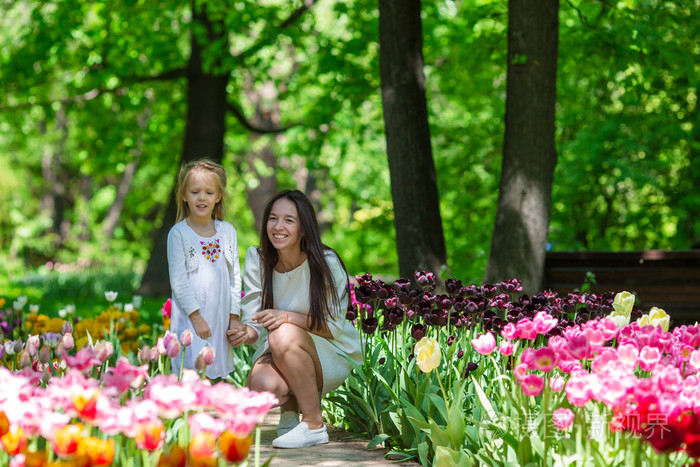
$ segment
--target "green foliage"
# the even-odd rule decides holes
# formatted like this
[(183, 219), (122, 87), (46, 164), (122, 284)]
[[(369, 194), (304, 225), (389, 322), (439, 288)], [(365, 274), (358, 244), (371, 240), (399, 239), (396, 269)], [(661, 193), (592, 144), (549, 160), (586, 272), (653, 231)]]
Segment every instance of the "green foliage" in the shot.
[[(366, 0), (317, 2), (293, 21), (284, 23), (302, 5), (283, 1), (195, 1), (197, 13), (206, 12), (214, 31), (226, 30), (225, 40), (216, 39), (194, 19), (189, 2), (43, 2), (10, 2), (0, 18), (0, 257), (6, 273), (15, 277), (53, 260), (68, 264), (82, 260), (123, 271), (142, 272), (173, 187), (185, 126), (187, 81), (182, 72), (190, 56), (190, 33), (202, 43), (204, 69), (228, 75), (228, 100), (250, 120), (274, 109), (285, 132), (278, 134), (253, 134), (232, 114), (228, 114), (224, 162), (231, 176), (229, 218), (238, 229), (242, 252), (258, 241), (246, 192), (259, 184), (254, 153), (268, 147), (276, 157), (275, 176), (280, 187), (300, 187), (317, 199), (325, 242), (340, 252), (352, 275), (368, 271), (394, 278), (397, 271), (391, 190), (385, 149), (379, 78), (377, 5)], [(559, 160), (554, 182), (549, 244), (555, 249), (599, 249), (690, 248), (700, 243), (699, 167), (692, 163), (698, 152), (697, 86), (699, 21), (693, 1), (634, 1), (611, 3), (563, 2), (560, 7), (557, 137)], [(499, 187), (505, 109), (507, 3), (491, 0), (465, 2), (423, 2), (424, 69), (431, 135), (450, 274), (478, 283), (487, 263)], [(110, 224), (120, 187), (132, 167), (136, 169), (115, 225)]]

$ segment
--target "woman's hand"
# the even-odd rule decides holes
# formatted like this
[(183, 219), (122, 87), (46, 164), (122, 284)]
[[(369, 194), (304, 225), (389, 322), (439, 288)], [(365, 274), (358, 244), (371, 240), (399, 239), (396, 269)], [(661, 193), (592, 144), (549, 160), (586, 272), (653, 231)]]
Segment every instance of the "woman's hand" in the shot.
[(226, 333), (227, 340), (230, 345), (235, 348), (245, 344), (248, 339), (249, 335), (248, 330), (248, 326), (244, 325), (244, 329), (228, 329)]
[(282, 324), (289, 322), (289, 313), (283, 310), (269, 309), (265, 309), (255, 314), (252, 318), (255, 321), (259, 323), (269, 331), (273, 331), (279, 327)]

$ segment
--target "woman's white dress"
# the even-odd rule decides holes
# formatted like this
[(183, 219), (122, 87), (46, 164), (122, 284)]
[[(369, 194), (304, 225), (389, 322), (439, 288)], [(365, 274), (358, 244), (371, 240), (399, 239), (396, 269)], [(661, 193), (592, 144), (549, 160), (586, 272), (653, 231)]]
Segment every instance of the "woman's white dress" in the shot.
[[(334, 339), (327, 339), (313, 333), (309, 333), (314, 342), (323, 372), (323, 395), (335, 389), (342, 384), (349, 374), (351, 367), (343, 356), (347, 357), (358, 365), (362, 362), (361, 342), (359, 332), (346, 318), (347, 293), (346, 289), (347, 279), (346, 273), (334, 252), (327, 250), (326, 259), (335, 280), (335, 286), (342, 305), (333, 307), (327, 325)], [(262, 273), (259, 254), (256, 247), (249, 247), (246, 254), (243, 278), (244, 296), (242, 300), (242, 321), (253, 327), (258, 333), (257, 348), (252, 359), (254, 363), (261, 355), (269, 350), (266, 329), (250, 318), (261, 309), (262, 303), (261, 291), (262, 283)], [(298, 267), (286, 273), (273, 272), (273, 284), (274, 308), (307, 315), (310, 310), (309, 290), (310, 282), (310, 272), (307, 260)]]
[[(191, 330), (193, 337), (192, 344), (184, 351), (184, 368), (194, 369), (195, 361), (201, 350), (207, 345), (215, 351), (214, 363), (206, 368), (206, 377), (211, 378), (222, 378), (227, 376), (234, 370), (234, 361), (232, 349), (226, 338), (230, 314), (239, 314), (240, 292), (240, 268), (238, 264), (237, 245), (230, 245), (235, 239), (228, 238), (233, 227), (229, 223), (216, 222), (217, 233), (210, 237), (201, 237), (185, 224), (169, 239), (168, 253), (173, 291), (170, 330), (179, 336), (187, 329)], [(196, 334), (188, 315), (197, 309), (211, 329), (211, 337), (206, 340), (200, 339)], [(190, 257), (188, 262), (193, 263), (186, 268), (179, 255), (180, 243), (187, 245), (188, 250), (194, 247), (197, 258)], [(181, 360), (179, 356), (172, 359), (172, 372), (179, 372)], [(235, 254), (224, 254), (225, 249), (233, 250)], [(233, 261), (229, 261), (228, 256), (234, 256)]]

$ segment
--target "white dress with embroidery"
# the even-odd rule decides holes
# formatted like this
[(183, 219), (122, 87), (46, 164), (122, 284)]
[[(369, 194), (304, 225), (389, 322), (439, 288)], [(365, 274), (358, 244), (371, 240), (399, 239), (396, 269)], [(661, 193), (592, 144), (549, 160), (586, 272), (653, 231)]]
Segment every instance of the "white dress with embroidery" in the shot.
[[(186, 329), (192, 330), (193, 342), (184, 352), (184, 368), (193, 369), (197, 357), (202, 349), (207, 345), (215, 351), (214, 363), (206, 368), (206, 377), (211, 378), (224, 378), (235, 369), (232, 349), (226, 338), (230, 314), (240, 314), (240, 290), (241, 284), (235, 230), (231, 225), (222, 221), (215, 222), (217, 233), (210, 237), (200, 237), (183, 221), (172, 228), (168, 241), (168, 258), (173, 294), (170, 330), (180, 337)], [(197, 310), (210, 327), (211, 337), (206, 340), (201, 339), (196, 335), (189, 314)], [(180, 371), (181, 357), (172, 358), (172, 370), (176, 373)]]

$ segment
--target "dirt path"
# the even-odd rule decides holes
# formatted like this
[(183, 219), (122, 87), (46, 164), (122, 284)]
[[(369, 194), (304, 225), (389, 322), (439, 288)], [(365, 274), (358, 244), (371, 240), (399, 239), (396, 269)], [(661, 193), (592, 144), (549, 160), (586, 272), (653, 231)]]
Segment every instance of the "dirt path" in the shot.
[[(369, 450), (364, 450), (369, 440), (359, 439), (348, 439), (349, 433), (336, 427), (328, 426), (330, 440), (328, 444), (298, 449), (276, 449), (271, 446), (271, 442), (276, 436), (275, 430), (278, 422), (279, 414), (278, 409), (273, 409), (266, 418), (262, 428), (260, 459), (261, 465), (274, 455), (271, 466), (350, 466), (348, 465), (368, 467), (396, 465), (410, 467), (416, 467), (421, 464), (404, 462), (399, 463), (385, 459), (386, 449), (376, 448)], [(251, 453), (251, 465), (254, 465), (252, 457), (253, 453)]]

